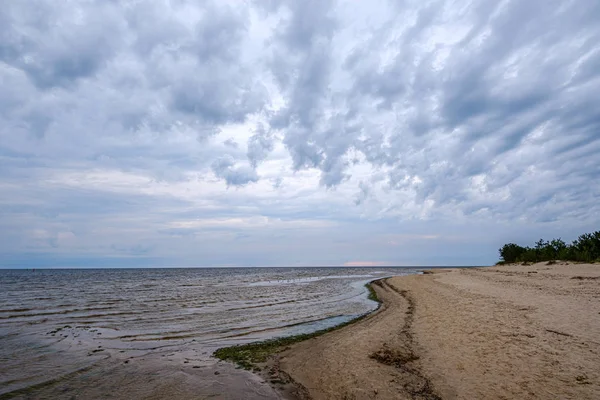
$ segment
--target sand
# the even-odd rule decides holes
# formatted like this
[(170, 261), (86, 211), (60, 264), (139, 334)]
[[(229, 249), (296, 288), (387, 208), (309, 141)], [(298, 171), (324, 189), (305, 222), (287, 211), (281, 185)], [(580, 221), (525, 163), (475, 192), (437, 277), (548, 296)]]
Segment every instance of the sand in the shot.
[(514, 265), (489, 268), (444, 270), (437, 273), (391, 278), (384, 281), (375, 289), (384, 303), (379, 311), (354, 325), (295, 345), (278, 355), (272, 363), (301, 387), (300, 396), (318, 399), (600, 399), (600, 265), (571, 265), (539, 263), (531, 266)]

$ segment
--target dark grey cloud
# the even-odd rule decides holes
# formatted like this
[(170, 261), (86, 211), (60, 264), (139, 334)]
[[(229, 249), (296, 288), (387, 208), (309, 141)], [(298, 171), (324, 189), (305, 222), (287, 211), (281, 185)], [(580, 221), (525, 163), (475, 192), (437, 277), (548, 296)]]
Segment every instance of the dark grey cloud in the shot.
[[(369, 125), (362, 125), (363, 137), (358, 138), (339, 128), (333, 131), (333, 136), (363, 152), (368, 161), (377, 166), (393, 165), (388, 181), (392, 189), (416, 188), (419, 201), (430, 199), (442, 204), (452, 201), (458, 204), (472, 200), (467, 192), (471, 177), (484, 173), (491, 189), (497, 179), (492, 168), (510, 153), (523, 147), (523, 141), (540, 129), (545, 129), (545, 142), (567, 135), (582, 135), (571, 147), (590, 146), (599, 138), (595, 120), (596, 101), (591, 97), (590, 88), (598, 86), (597, 75), (586, 68), (584, 74), (588, 79), (583, 85), (574, 77), (583, 76), (579, 71), (599, 50), (590, 40), (598, 37), (599, 31), (577, 2), (549, 8), (546, 3), (516, 2), (499, 3), (479, 1), (462, 16), (468, 24), (465, 36), (452, 45), (426, 45), (434, 28), (444, 23), (443, 2), (433, 3), (418, 11), (414, 24), (398, 34), (397, 25), (390, 23), (376, 29), (371, 39), (353, 50), (343, 65), (353, 78), (345, 124), (352, 117), (389, 109), (395, 116), (395, 123), (385, 141), (379, 132), (365, 132)], [(551, 145), (545, 147), (552, 152), (532, 154), (512, 168), (514, 176), (500, 180), (522, 178), (526, 162), (537, 164), (541, 171), (558, 175), (562, 167), (551, 158), (559, 155)], [(330, 145), (333, 137), (312, 136), (319, 142), (314, 146), (322, 152)], [(382, 52), (391, 52), (395, 55), (384, 65), (380, 62)], [(526, 194), (518, 192), (518, 186), (508, 187), (516, 199)], [(580, 95), (589, 106), (570, 102)], [(546, 182), (545, 192), (556, 191), (556, 185)], [(316, 163), (325, 175), (329, 172), (326, 164)], [(440, 66), (437, 57), (447, 51), (446, 59)], [(582, 121), (578, 128), (569, 121), (574, 118)], [(415, 186), (410, 178), (415, 176), (421, 181)], [(448, 142), (448, 146), (439, 149), (438, 142)], [(299, 153), (304, 149), (302, 142), (295, 148)], [(341, 144), (336, 155), (348, 148)], [(588, 12), (598, 13), (595, 5)]]
[(253, 87), (250, 83), (242, 81), (242, 71), (231, 74), (226, 71), (222, 73), (219, 65), (206, 65), (202, 67), (194, 65), (181, 71), (182, 75), (176, 78), (173, 86), (171, 107), (176, 111), (187, 114), (189, 118), (196, 118), (200, 121), (208, 124), (217, 125), (232, 122), (243, 122), (248, 114), (256, 111), (261, 107), (264, 100), (262, 87), (257, 86)]
[[(271, 64), (273, 73), (287, 100), (285, 106), (274, 115), (270, 122), (273, 127), (284, 132), (284, 143), (289, 151), (293, 161), (293, 168), (297, 170), (305, 168), (319, 168), (327, 156), (326, 150), (322, 148), (319, 138), (321, 134), (318, 124), (324, 119), (331, 65), (331, 42), (336, 24), (332, 14), (333, 1), (311, 1), (290, 3), (289, 16), (275, 34), (274, 56)], [(335, 164), (334, 160), (330, 162), (331, 166)]]
[(212, 170), (217, 177), (224, 179), (228, 186), (242, 186), (252, 182), (256, 182), (259, 178), (255, 170), (247, 166), (240, 165), (236, 166), (235, 160), (230, 156), (223, 156), (214, 161), (212, 165)]
[(97, 3), (90, 7), (81, 8), (41, 1), (37, 1), (27, 10), (17, 3), (6, 4), (1, 13), (2, 28), (0, 28), (0, 59), (6, 64), (24, 71), (37, 86), (43, 89), (72, 84), (79, 79), (92, 76), (114, 55), (121, 43), (120, 37), (125, 33), (125, 27), (118, 14), (119, 10), (111, 2)]

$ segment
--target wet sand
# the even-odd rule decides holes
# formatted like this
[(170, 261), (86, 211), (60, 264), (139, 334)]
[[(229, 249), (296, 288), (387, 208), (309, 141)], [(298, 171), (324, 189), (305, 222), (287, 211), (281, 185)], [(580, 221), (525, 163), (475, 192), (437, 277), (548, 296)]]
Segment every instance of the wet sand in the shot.
[(571, 265), (539, 263), (531, 266), (514, 265), (489, 268), (445, 270), (427, 274), (387, 279), (375, 288), (383, 303), (379, 311), (356, 324), (295, 345), (275, 357), (271, 364), (293, 379), (301, 388), (300, 397), (323, 399), (600, 399), (600, 265)]
[(199, 399), (219, 399), (236, 400), (240, 399), (261, 400), (279, 400), (282, 396), (266, 382), (250, 372), (237, 368), (231, 364), (207, 359), (207, 355), (201, 354), (195, 349), (184, 350), (176, 348), (164, 351), (143, 351), (122, 353), (122, 349), (98, 348), (90, 352), (90, 365), (61, 375), (54, 375), (47, 380), (27, 387), (0, 394), (0, 400), (9, 399), (72, 399), (141, 399), (154, 400), (169, 399), (176, 400)]

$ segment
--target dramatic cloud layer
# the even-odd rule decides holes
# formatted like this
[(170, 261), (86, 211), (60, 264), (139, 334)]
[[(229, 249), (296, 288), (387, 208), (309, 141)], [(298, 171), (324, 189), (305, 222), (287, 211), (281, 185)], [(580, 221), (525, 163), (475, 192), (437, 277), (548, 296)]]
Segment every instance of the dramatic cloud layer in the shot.
[(565, 240), (600, 226), (600, 4), (594, 0), (356, 1), (187, 1), (183, 0), (75, 1), (7, 1), (0, 10), (0, 256), (0, 266), (288, 265), (483, 264), (494, 261), (501, 243), (562, 235)]

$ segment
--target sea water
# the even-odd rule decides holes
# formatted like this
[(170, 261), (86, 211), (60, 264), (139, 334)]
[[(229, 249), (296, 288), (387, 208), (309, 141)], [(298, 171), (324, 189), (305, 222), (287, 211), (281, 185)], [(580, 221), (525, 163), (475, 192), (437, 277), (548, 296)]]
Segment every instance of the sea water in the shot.
[[(160, 363), (195, 363), (194, 368), (216, 362), (211, 357), (212, 352), (220, 347), (320, 330), (342, 323), (373, 310), (377, 304), (367, 299), (366, 282), (382, 277), (415, 273), (416, 269), (400, 268), (341, 268), (222, 268), (124, 269), (0, 270), (0, 396), (14, 391), (31, 389), (31, 393), (65, 381), (77, 388), (77, 380), (93, 378), (97, 382), (102, 380), (101, 373), (129, 361)], [(126, 373), (135, 375), (135, 369)]]

